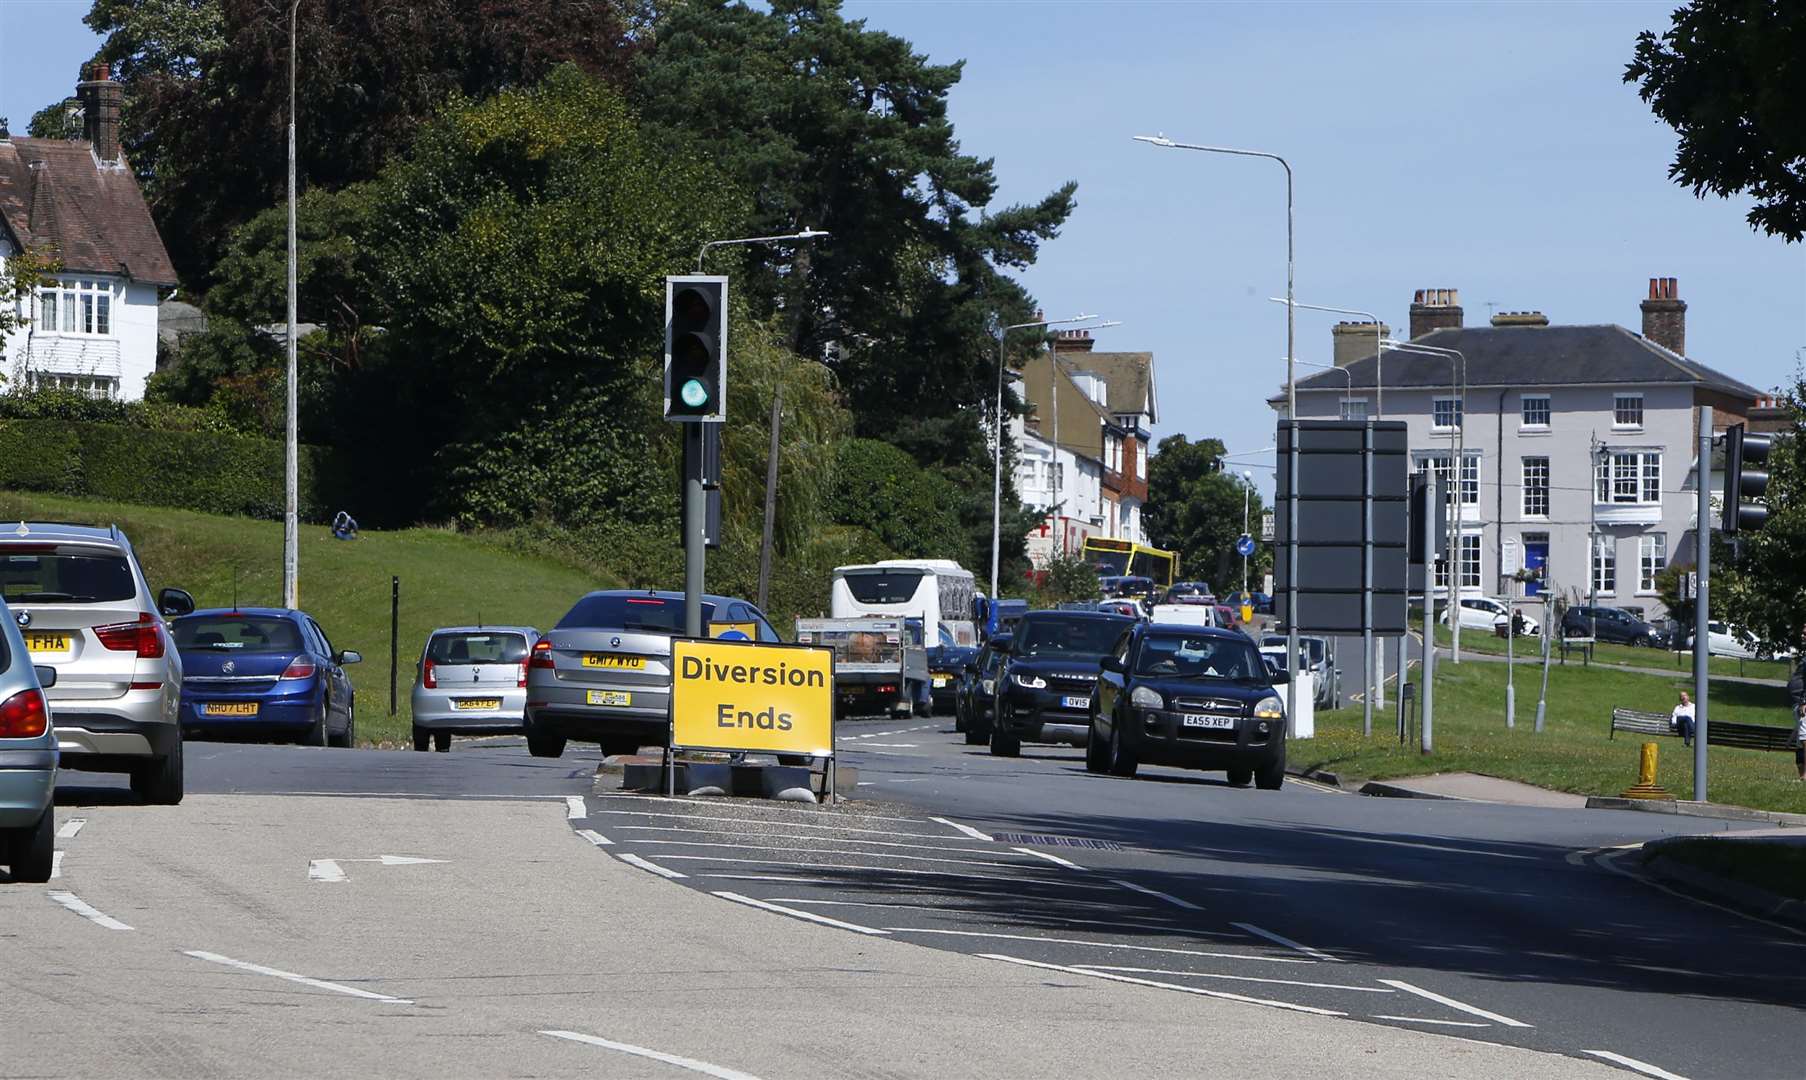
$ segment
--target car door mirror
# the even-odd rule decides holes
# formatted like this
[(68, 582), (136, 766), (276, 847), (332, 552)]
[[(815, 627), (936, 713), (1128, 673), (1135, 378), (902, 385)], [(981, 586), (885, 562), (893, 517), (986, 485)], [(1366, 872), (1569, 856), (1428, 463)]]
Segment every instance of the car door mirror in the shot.
[(158, 606), (162, 616), (174, 618), (191, 614), (197, 607), (191, 594), (179, 588), (165, 588), (158, 595)]
[(1013, 643), (1013, 636), (1009, 634), (1002, 634), (993, 638), (991, 642), (992, 651), (997, 654), (1006, 655), (1011, 654)]
[(352, 650), (347, 650), (339, 652), (334, 658), (335, 662), (341, 665), (361, 663), (363, 659), (360, 652)]
[(57, 668), (50, 666), (34, 666), (34, 672), (41, 689), (48, 689), (54, 687), (57, 681)]
[(1103, 671), (1119, 674), (1125, 673), (1125, 665), (1121, 659), (1112, 655), (1108, 655), (1102, 658), (1100, 666)]

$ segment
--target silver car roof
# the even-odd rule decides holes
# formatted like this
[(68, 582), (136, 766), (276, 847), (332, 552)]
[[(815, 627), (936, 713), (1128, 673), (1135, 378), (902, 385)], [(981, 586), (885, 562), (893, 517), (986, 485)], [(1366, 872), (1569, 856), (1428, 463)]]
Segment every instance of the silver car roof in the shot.
[(31, 540), (47, 541), (68, 540), (90, 542), (111, 542), (127, 548), (129, 544), (115, 524), (104, 527), (74, 523), (21, 521), (9, 526), (0, 523), (0, 542)]
[(470, 626), (453, 626), (436, 628), (430, 631), (429, 637), (443, 634), (456, 633), (512, 632), (536, 637), (539, 633), (535, 627), (487, 624)]

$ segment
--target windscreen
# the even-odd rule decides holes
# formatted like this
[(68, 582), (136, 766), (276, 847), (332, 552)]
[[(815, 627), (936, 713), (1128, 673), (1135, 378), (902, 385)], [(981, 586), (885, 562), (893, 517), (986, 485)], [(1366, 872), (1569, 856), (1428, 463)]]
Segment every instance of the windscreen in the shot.
[[(584, 597), (555, 625), (557, 629), (594, 628), (670, 634), (682, 633), (685, 625), (683, 599), (626, 594), (598, 594)], [(704, 626), (713, 621), (713, 604), (701, 603), (701, 618)]]
[(913, 599), (926, 572), (919, 570), (892, 570), (888, 571), (848, 573), (842, 576), (849, 591), (857, 602), (864, 604), (897, 604), (906, 603)]
[(78, 549), (46, 547), (43, 551), (9, 550), (0, 555), (0, 586), (8, 603), (103, 603), (129, 600), (136, 596), (136, 585), (129, 564), (123, 556)]
[[(1322, 639), (1300, 638), (1300, 648), (1310, 659), (1310, 663), (1314, 665), (1322, 663), (1325, 656), (1325, 645)], [(1286, 647), (1287, 642), (1287, 636), (1277, 634), (1268, 634), (1261, 639), (1261, 645), (1268, 646)]]
[(436, 664), (467, 664), (472, 665), (517, 664), (528, 658), (528, 649), (525, 637), (520, 634), (492, 632), (459, 632), (435, 635), (428, 644), (427, 658)]
[(1085, 553), (1099, 576), (1118, 576), (1126, 573), (1129, 567), (1130, 553), (1126, 551), (1106, 551), (1092, 550)]
[(1182, 678), (1209, 678), (1231, 680), (1267, 680), (1266, 668), (1251, 643), (1211, 636), (1151, 633), (1144, 639), (1136, 665), (1136, 675)]
[(294, 623), (282, 618), (237, 614), (204, 614), (184, 617), (173, 621), (171, 635), (178, 651), (214, 650), (253, 653), (299, 653), (303, 647), (300, 631)]
[(1020, 627), (1013, 651), (1018, 656), (1051, 656), (1079, 658), (1102, 656), (1113, 647), (1128, 624), (1127, 620), (1098, 618), (1082, 619), (1025, 619)]

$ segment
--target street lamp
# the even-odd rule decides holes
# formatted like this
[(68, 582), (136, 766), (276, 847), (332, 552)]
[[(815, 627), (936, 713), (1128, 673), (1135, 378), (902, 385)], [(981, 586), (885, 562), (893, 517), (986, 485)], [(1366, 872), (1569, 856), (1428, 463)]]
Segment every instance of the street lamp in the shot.
[(1375, 403), (1374, 413), (1376, 418), (1383, 415), (1383, 351), (1392, 343), (1380, 335), (1380, 320), (1375, 314), (1353, 309), (1289, 302), (1286, 298), (1270, 297), (1269, 302), (1280, 303), (1303, 309), (1329, 313), (1358, 315), (1368, 319), (1374, 324), (1376, 344)]
[(1458, 520), (1462, 515), (1465, 462), (1464, 439), (1465, 421), (1466, 357), (1460, 350), (1407, 342), (1388, 341), (1383, 344), (1397, 351), (1444, 357), (1451, 361), (1451, 388), (1459, 414), (1450, 436), (1453, 449), (1450, 464), (1452, 507), (1448, 522), (1447, 543), (1449, 566), (1449, 614), (1452, 644), (1451, 656), (1453, 662), (1460, 663), (1460, 590), (1461, 554), (1457, 547)]
[(289, 101), (287, 135), (287, 312), (286, 356), (287, 366), (285, 455), (285, 500), (283, 572), (283, 603), (289, 609), (298, 608), (298, 455), (297, 298), (296, 102), (296, 31), (299, 0), (292, 0), (289, 7)]
[(1346, 410), (1347, 403), (1351, 401), (1352, 389), (1352, 374), (1348, 368), (1330, 363), (1326, 363), (1300, 360), (1296, 362), (1304, 366), (1326, 369), (1326, 371), (1343, 374), (1345, 378), (1344, 403), (1344, 414)]
[[(782, 384), (781, 373), (775, 370), (765, 494), (764, 516), (757, 593), (757, 605), (762, 611), (767, 605), (775, 514), (775, 505), (781, 424)], [(827, 231), (805, 228), (798, 233), (774, 236), (744, 238), (704, 242), (698, 250), (697, 273), (702, 273), (705, 255), (713, 247), (759, 243), (778, 243), (794, 241), (807, 241), (830, 235)]]
[[(1286, 158), (1269, 152), (1176, 142), (1162, 135), (1134, 136), (1134, 140), (1165, 148), (1269, 159), (1278, 163), (1285, 171), (1287, 212), (1287, 278), (1286, 297), (1287, 319), (1287, 422), (1291, 425), (1293, 438), (1288, 470), (1288, 489), (1291, 493), (1287, 514), (1287, 579), (1288, 667), (1295, 671), (1299, 647), (1297, 599), (1297, 515), (1298, 465), (1295, 348), (1295, 223), (1292, 168)], [(1297, 717), (1297, 681), (1287, 681), (1287, 718)]]
[[(1100, 317), (1096, 315), (1082, 314), (1065, 319), (1033, 321), (999, 326), (995, 332), (997, 343), (997, 376), (995, 409), (993, 421), (994, 465), (993, 532), (991, 554), (991, 575), (990, 596), (993, 601), (998, 598), (1000, 552), (1001, 452), (1003, 438), (1003, 381), (1005, 336), (1012, 330), (1084, 322)], [(1057, 366), (1050, 372), (1050, 395), (1053, 399), (1055, 423), (1052, 451), (1055, 503), (1057, 507), (1058, 501), (1059, 451), (1057, 425)]]

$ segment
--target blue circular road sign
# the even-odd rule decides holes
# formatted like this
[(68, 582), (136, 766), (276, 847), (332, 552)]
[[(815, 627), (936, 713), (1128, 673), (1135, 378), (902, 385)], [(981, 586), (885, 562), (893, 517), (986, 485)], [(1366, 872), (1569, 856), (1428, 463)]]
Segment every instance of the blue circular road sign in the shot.
[(1253, 555), (1256, 549), (1256, 544), (1251, 536), (1244, 534), (1236, 540), (1235, 548), (1236, 552), (1243, 557), (1248, 557)]

